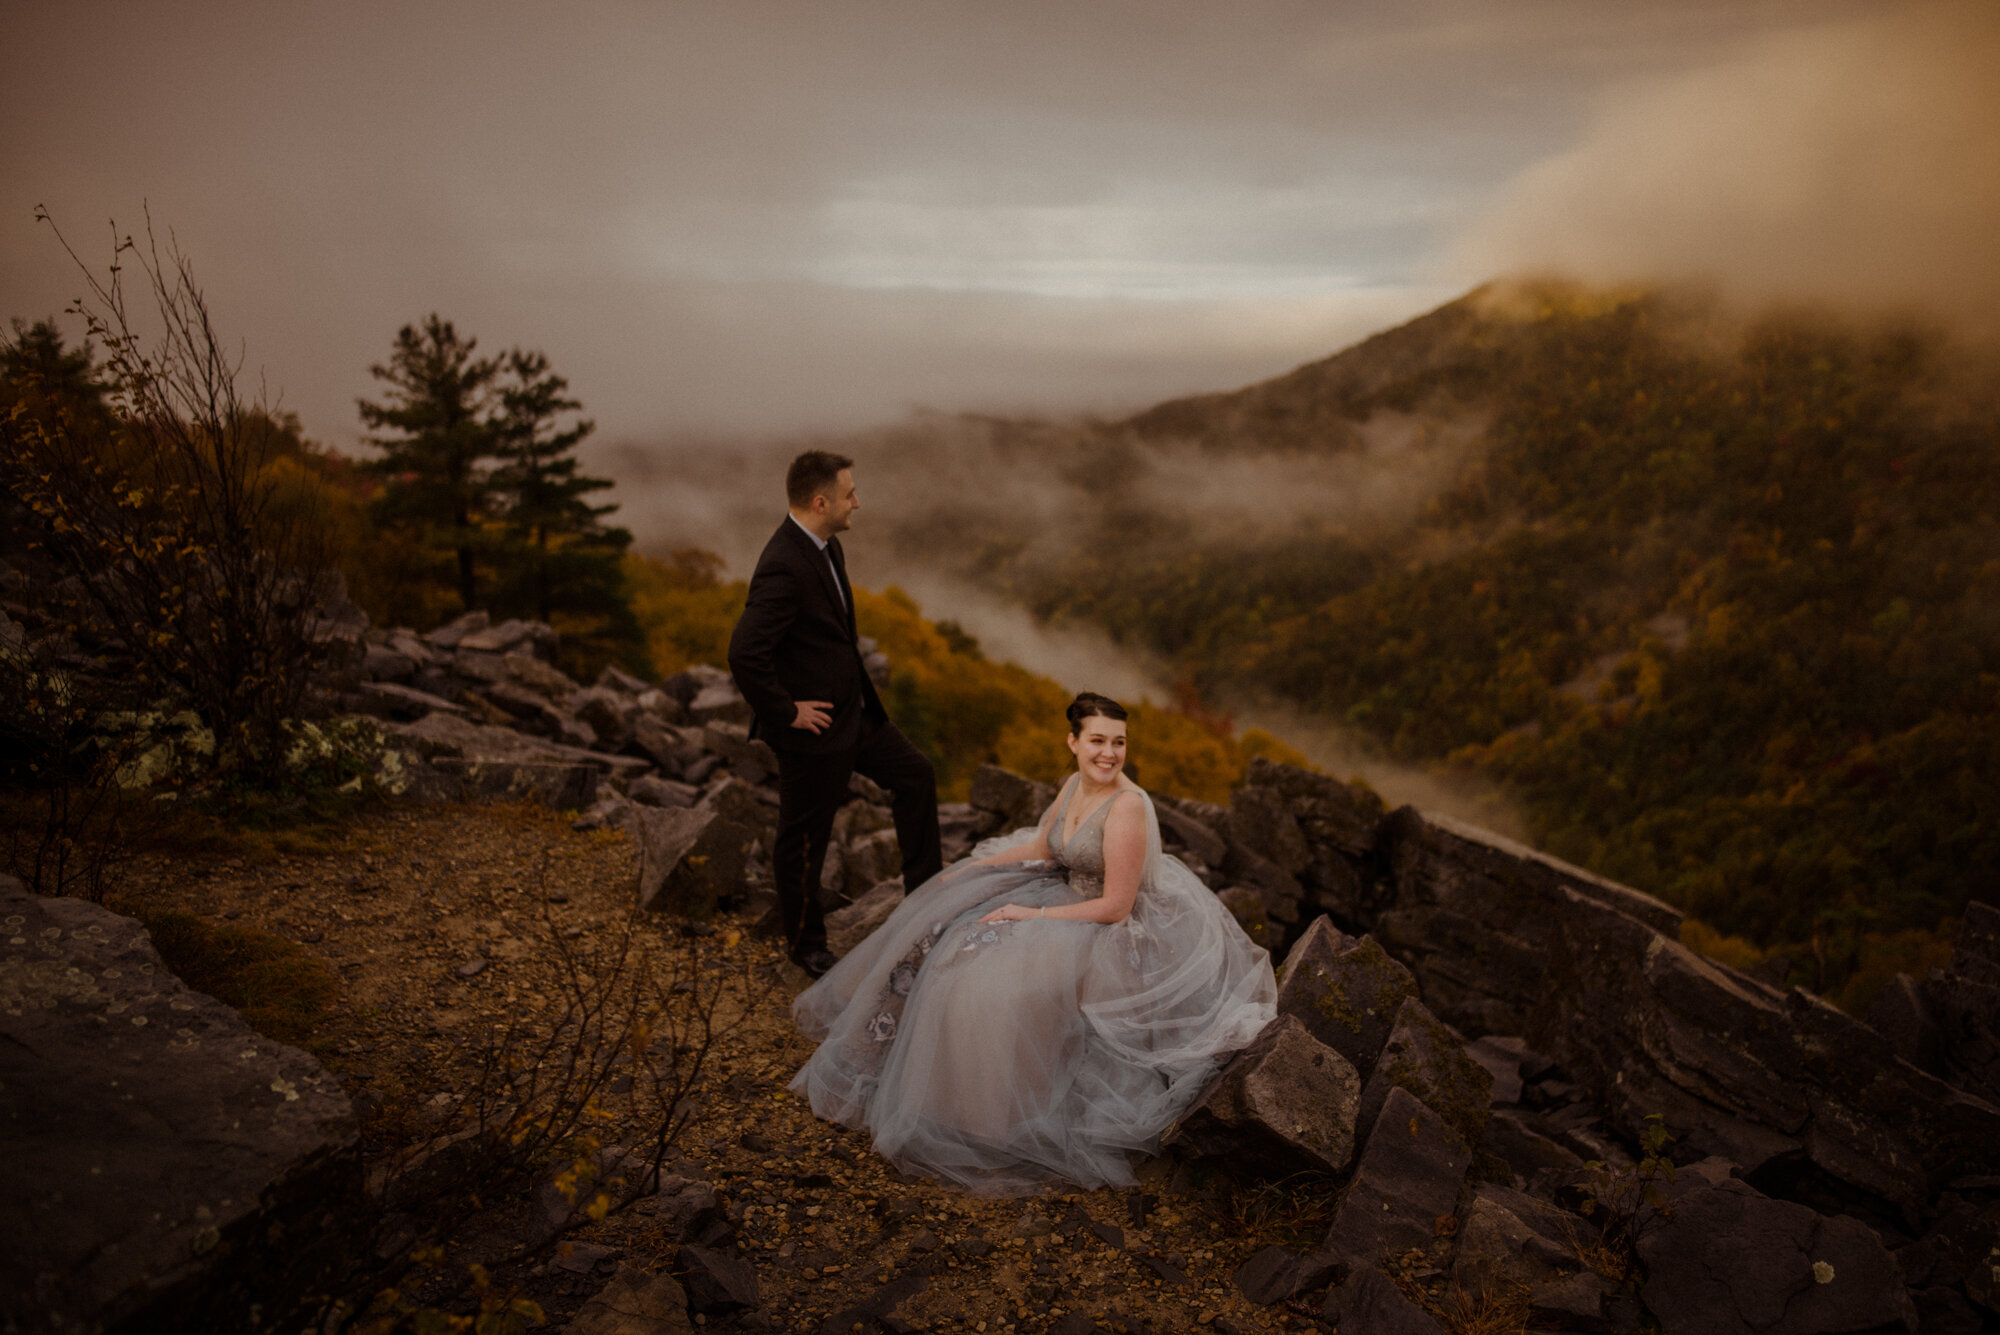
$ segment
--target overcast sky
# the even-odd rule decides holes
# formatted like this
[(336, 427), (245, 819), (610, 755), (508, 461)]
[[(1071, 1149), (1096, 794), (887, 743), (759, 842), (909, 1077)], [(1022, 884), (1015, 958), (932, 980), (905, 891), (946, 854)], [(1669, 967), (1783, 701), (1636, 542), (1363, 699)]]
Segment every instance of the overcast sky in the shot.
[(543, 348), (599, 421), (598, 449), (690, 434), (850, 429), (914, 408), (1118, 412), (1176, 393), (1232, 387), (1322, 355), (1509, 269), (1565, 266), (1598, 278), (1700, 272), (1759, 288), (1992, 308), (2000, 195), (1994, 7), (1684, 0), (1434, 0), (1428, 3), (1142, 0), (636, 3), (0, 3), (0, 316), (38, 317), (60, 309), (80, 285), (34, 206), (45, 205), (88, 260), (108, 255), (106, 222), (171, 226), (248, 361), (317, 439), (351, 448), (361, 431), (353, 406), (400, 325), (437, 310), (490, 347)]

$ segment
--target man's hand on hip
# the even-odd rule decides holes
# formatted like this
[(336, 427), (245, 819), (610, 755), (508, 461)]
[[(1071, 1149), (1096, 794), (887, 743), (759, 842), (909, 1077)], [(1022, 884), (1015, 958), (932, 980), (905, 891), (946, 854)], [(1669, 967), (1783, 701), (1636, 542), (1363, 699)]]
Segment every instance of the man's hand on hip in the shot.
[(830, 702), (803, 700), (796, 702), (796, 714), (791, 726), (817, 734), (822, 733), (830, 723), (832, 706)]

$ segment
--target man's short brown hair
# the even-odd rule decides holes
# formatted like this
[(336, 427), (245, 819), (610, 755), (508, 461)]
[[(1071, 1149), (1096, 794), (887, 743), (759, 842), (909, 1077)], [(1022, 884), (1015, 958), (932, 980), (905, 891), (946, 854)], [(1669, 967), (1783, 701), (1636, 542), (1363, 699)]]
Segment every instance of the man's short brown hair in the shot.
[(791, 508), (807, 509), (816, 495), (829, 494), (841, 470), (853, 468), (854, 460), (832, 451), (813, 449), (800, 454), (789, 466), (786, 477), (787, 498)]

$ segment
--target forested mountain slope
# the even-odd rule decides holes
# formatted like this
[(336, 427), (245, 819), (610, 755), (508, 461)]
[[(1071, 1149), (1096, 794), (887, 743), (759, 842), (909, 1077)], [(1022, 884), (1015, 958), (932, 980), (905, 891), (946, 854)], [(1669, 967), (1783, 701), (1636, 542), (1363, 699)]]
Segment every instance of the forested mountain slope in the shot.
[(1792, 312), (1742, 322), (1693, 297), (1544, 287), (1478, 292), (1338, 355), (1246, 390), (1166, 403), (1123, 422), (1074, 427), (992, 422), (922, 423), (883, 445), (938, 451), (1051, 483), (1006, 501), (937, 498), (901, 532), (910, 546), (970, 553), (962, 568), (1055, 621), (1086, 620), (1171, 661), (1209, 700), (1276, 698), (1344, 721), (1394, 756), (1467, 765), (1501, 780), (1526, 808), (1540, 846), (1681, 904), (1710, 923), (1791, 955), (1818, 985), (1831, 987), (1899, 931), (1907, 955), (1966, 902), (2000, 887), (2000, 439), (1993, 367), (1936, 331)]

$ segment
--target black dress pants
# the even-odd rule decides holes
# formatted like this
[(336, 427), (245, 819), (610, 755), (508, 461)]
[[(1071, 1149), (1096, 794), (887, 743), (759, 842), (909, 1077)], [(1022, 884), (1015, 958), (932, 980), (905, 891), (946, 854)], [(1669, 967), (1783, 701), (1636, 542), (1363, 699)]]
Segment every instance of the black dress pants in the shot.
[(890, 793), (906, 889), (913, 890), (943, 868), (935, 776), (931, 762), (890, 722), (870, 726), (856, 749), (815, 756), (779, 752), (779, 815), (773, 859), (775, 885), (789, 952), (795, 959), (826, 947), (824, 909), (819, 897), (819, 884), (834, 817), (849, 799), (850, 774), (860, 772)]

